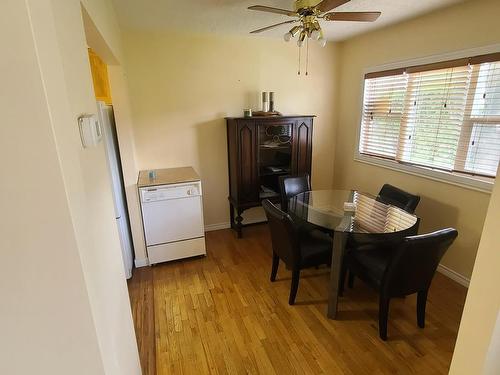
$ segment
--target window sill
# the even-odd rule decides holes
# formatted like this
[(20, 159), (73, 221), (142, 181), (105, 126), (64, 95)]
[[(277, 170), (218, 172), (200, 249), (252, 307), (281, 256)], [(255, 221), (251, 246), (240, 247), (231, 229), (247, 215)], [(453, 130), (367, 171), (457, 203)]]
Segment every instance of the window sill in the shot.
[(491, 193), (495, 180), (488, 181), (486, 178), (482, 179), (467, 176), (456, 173), (441, 171), (428, 168), (401, 164), (395, 161), (383, 159), (373, 156), (364, 155), (357, 153), (354, 158), (355, 161), (401, 172), (429, 179), (454, 185), (461, 187), (486, 193)]

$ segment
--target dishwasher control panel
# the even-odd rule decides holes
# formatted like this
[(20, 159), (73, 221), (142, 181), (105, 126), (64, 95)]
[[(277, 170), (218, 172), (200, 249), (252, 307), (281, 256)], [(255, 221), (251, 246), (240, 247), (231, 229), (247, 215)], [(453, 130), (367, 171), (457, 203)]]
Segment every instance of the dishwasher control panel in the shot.
[(145, 188), (140, 189), (141, 198), (141, 202), (145, 203), (165, 200), (195, 197), (201, 196), (201, 182), (195, 182), (193, 183), (180, 184), (170, 185), (163, 185)]

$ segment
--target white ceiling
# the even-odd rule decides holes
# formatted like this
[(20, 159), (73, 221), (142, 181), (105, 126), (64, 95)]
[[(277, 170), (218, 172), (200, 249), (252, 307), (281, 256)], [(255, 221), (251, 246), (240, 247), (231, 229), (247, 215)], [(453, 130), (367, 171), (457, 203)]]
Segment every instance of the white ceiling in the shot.
[[(252, 30), (290, 19), (286, 16), (265, 13), (247, 10), (249, 5), (263, 5), (289, 9), (293, 9), (293, 0), (143, 0), (113, 0), (120, 24), (123, 28), (145, 30), (172, 30), (207, 33), (247, 34)], [(343, 40), (358, 34), (404, 20), (446, 6), (463, 1), (464, 0), (352, 0), (335, 10), (342, 11), (382, 11), (381, 17), (375, 23), (347, 22), (333, 22), (321, 21), (327, 39), (336, 41)], [(274, 37), (280, 37), (289, 29), (291, 25), (285, 25), (258, 35)]]

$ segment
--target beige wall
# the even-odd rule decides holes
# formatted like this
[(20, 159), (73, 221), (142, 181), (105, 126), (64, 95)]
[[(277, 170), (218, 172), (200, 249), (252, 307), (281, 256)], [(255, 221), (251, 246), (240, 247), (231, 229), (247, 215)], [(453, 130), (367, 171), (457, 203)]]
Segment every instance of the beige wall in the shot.
[(500, 43), (500, 24), (497, 19), (500, 12), (500, 2), (496, 0), (474, 0), (420, 17), (403, 23), (354, 38), (341, 44), (340, 49), (340, 60), (339, 113), (335, 152), (334, 183), (335, 187), (356, 188), (376, 194), (384, 183), (391, 183), (411, 192), (421, 195), (422, 199), (416, 213), (422, 218), (421, 232), (448, 226), (456, 227), (459, 231), (459, 238), (442, 261), (444, 265), (466, 277), (470, 277), (489, 199), (489, 194), (431, 180), (354, 161), (354, 151), (357, 146), (356, 137), (360, 122), (360, 113), (362, 101), (362, 80), (365, 69), (379, 65)]
[(113, 2), (109, 0), (81, 0), (82, 5), (97, 29), (99, 36), (103, 40), (104, 44), (97, 46), (93, 46), (97, 52), (101, 53), (103, 58), (109, 63), (112, 61), (117, 65), (122, 61), (122, 40), (120, 28), (116, 16), (113, 4)]
[[(12, 51), (13, 46), (24, 49), (25, 56), (9, 52), (7, 63), (15, 64), (14, 57), (20, 60), (19, 66), (0, 70), (16, 95), (5, 95), (11, 115), (8, 126), (2, 126), (2, 142), (7, 142), (3, 165), (9, 168), (1, 173), (10, 179), (8, 195), (2, 191), (2, 210), (7, 210), (6, 234), (2, 233), (2, 249), (15, 249), (4, 256), (5, 268), (1, 287), (8, 286), (7, 295), (2, 289), (2, 301), (8, 303), (10, 320), (1, 319), (9, 326), (2, 330), (2, 343), (9, 345), (0, 353), (11, 356), (1, 359), (2, 373), (79, 374), (140, 374), (140, 367), (112, 200), (110, 182), (103, 145), (90, 149), (82, 149), (76, 118), (83, 113), (96, 113), (96, 104), (93, 94), (80, 1), (76, 0), (30, 0), (23, 2), (9, 0), (0, 12), (7, 22), (1, 35), (10, 38), (2, 50)], [(113, 15), (107, 12), (112, 9), (108, 1), (87, 1), (89, 14), (100, 14), (96, 25), (108, 33), (108, 43), (116, 43), (120, 37), (116, 30), (108, 24)], [(121, 51), (120, 44), (112, 44), (110, 50)], [(15, 188), (19, 189), (19, 198), (14, 198)], [(24, 70), (20, 63), (29, 63)], [(32, 40), (26, 40), (26, 32)]]
[[(136, 162), (135, 147), (127, 79), (124, 68), (120, 63), (123, 59), (121, 45), (121, 36), (120, 31), (113, 16), (113, 9), (109, 7), (109, 2), (101, 2), (94, 0), (87, 0), (86, 7), (82, 9), (83, 21), (87, 45), (99, 55), (107, 65), (115, 119), (117, 127), (118, 138), (123, 174), (123, 179), (126, 195), (134, 249), (139, 261), (135, 265), (146, 265), (146, 252), (136, 184), (138, 173)], [(99, 29), (92, 17), (97, 20), (101, 19), (109, 27)], [(107, 43), (106, 39), (116, 41), (113, 43)], [(91, 15), (87, 9), (90, 9)]]
[(44, 89), (30, 26), (29, 13), (26, 3), (15, 0), (8, 0), (2, 3), (0, 15), (0, 46), (5, 53), (0, 60), (0, 87), (2, 122), (0, 129), (0, 173), (2, 177), (0, 200), (0, 250), (3, 266), (0, 275), (0, 374), (103, 374), (103, 368), (78, 250), (77, 242), (74, 234), (52, 127), (53, 123), (46, 105)]
[[(37, 22), (34, 35), (40, 35), (40, 50), (46, 51), (41, 58), (41, 68), (46, 77), (48, 103), (55, 121), (54, 129), (67, 193), (79, 249), (105, 372), (109, 374), (140, 373), (139, 361), (124, 269), (113, 204), (109, 172), (103, 143), (93, 149), (82, 149), (76, 118), (83, 113), (96, 113), (96, 105), (93, 91), (80, 0), (52, 0), (52, 21), (55, 27), (53, 35), (47, 35), (47, 40), (43, 39), (44, 26), (51, 20)], [(117, 59), (121, 58), (120, 35), (110, 1), (84, 1), (83, 4), (99, 32)], [(34, 16), (35, 23), (41, 11), (37, 11)], [(66, 111), (61, 104), (66, 99)]]
[(318, 45), (310, 46), (310, 76), (297, 76), (298, 60), (298, 50), (295, 44), (266, 38), (246, 37), (203, 36), (138, 32), (125, 33), (124, 42), (129, 89), (131, 99), (137, 161), (137, 168), (142, 169), (174, 167), (192, 165), (200, 174), (203, 180), (205, 225), (228, 224), (228, 183), (225, 116), (241, 115), (244, 108), (259, 109), (259, 91), (276, 91), (278, 110), (286, 114), (317, 114), (314, 130), (313, 163), (312, 177), (314, 188), (331, 187), (333, 176), (333, 152), (335, 105), (336, 49), (332, 44), (322, 50)]
[(497, 317), (496, 322), (492, 330), (491, 338), (489, 346), (487, 352), (483, 368), (484, 375), (496, 375), (500, 370), (500, 306), (496, 308), (497, 313)]
[(500, 219), (500, 184), (497, 180), (490, 202), (478, 251), (460, 327), (456, 345), (450, 370), (450, 374), (457, 375), (479, 374), (492, 375), (500, 373), (499, 345), (500, 335), (499, 328), (497, 324), (500, 311), (500, 294), (498, 290), (500, 283), (500, 273), (498, 269), (500, 262), (500, 256), (498, 234)]

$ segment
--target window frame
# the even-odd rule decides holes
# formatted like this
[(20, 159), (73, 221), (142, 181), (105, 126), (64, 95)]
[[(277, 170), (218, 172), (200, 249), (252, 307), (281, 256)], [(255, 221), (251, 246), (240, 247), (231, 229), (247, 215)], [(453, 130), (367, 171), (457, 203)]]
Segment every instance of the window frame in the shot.
[[(469, 111), (466, 113), (464, 115), (463, 123), (468, 125), (465, 127), (465, 131), (461, 131), (459, 142), (459, 147), (464, 153), (461, 158), (455, 160), (454, 169), (459, 170), (465, 170), (467, 155), (469, 151), (469, 147), (464, 147), (464, 144), (469, 144), (472, 134), (474, 130), (474, 124), (482, 124), (486, 125), (495, 126), (500, 123), (500, 116), (490, 116), (487, 119), (480, 117), (473, 116), (472, 112), (473, 110), (473, 102), (476, 95), (477, 89), (477, 81), (471, 85), (472, 86), (468, 89), (473, 91), (468, 95), (468, 99), (470, 102), (468, 105)], [(493, 180), (495, 178), (489, 178)]]
[[(402, 163), (388, 158), (360, 153), (359, 149), (361, 138), (361, 132), (363, 117), (365, 78), (366, 74), (372, 74), (387, 71), (399, 71), (409, 66), (432, 64), (476, 56), (491, 54), (500, 53), (500, 43), (488, 46), (458, 51), (444, 54), (434, 55), (369, 67), (363, 70), (360, 81), (361, 89), (359, 109), (357, 114), (356, 141), (354, 149), (354, 161), (385, 168), (433, 180), (487, 193), (491, 193), (495, 178), (470, 175), (458, 172), (450, 172), (433, 168)], [(472, 120), (468, 116), (467, 120)]]

